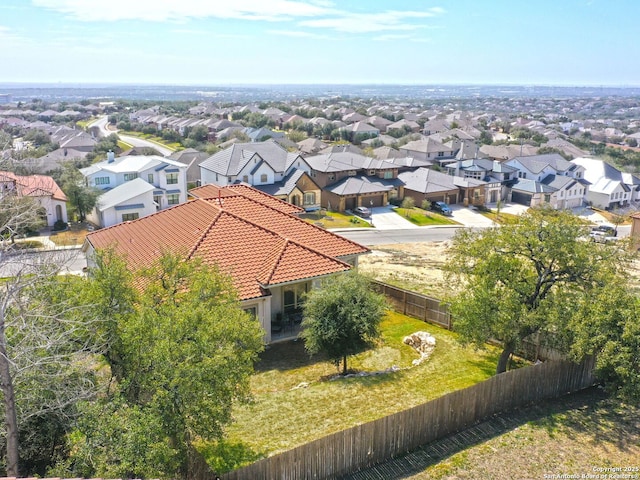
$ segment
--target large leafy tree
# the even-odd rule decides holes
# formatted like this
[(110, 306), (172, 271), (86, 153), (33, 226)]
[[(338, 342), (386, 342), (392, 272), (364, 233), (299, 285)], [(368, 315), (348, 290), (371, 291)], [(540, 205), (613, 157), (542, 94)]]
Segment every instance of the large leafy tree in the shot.
[(596, 373), (610, 391), (620, 394), (623, 398), (637, 402), (640, 398), (640, 299), (635, 292), (631, 290), (623, 278), (617, 278), (609, 284), (608, 288), (595, 292), (589, 301), (583, 303), (577, 316), (570, 326), (575, 336), (571, 351), (575, 358), (580, 358), (585, 355), (596, 354)]
[(347, 356), (355, 354), (373, 346), (380, 335), (379, 326), (386, 310), (386, 302), (383, 296), (373, 291), (368, 278), (355, 272), (350, 272), (345, 274), (330, 277), (324, 280), (320, 288), (312, 290), (307, 296), (304, 307), (303, 330), (301, 334), (308, 352), (312, 354), (323, 352), (338, 366), (342, 362), (342, 373), (347, 374)]
[[(262, 344), (263, 331), (257, 321), (241, 309), (231, 280), (216, 269), (207, 267), (194, 259), (186, 262), (179, 256), (166, 254), (154, 265), (135, 276), (139, 289), (131, 301), (131, 289), (123, 289), (120, 283), (129, 281), (115, 256), (103, 255), (93, 276), (97, 290), (107, 295), (100, 308), (109, 317), (108, 328), (109, 348), (106, 356), (112, 367), (116, 386), (101, 406), (114, 414), (108, 417), (99, 414), (100, 404), (87, 405), (84, 410), (87, 414), (74, 438), (73, 456), (69, 464), (73, 473), (85, 476), (149, 477), (191, 478), (198, 458), (193, 445), (199, 439), (212, 440), (222, 438), (224, 426), (231, 422), (232, 403), (249, 399), (249, 379)], [(113, 307), (115, 314), (108, 314), (108, 309)]]
[(462, 230), (455, 236), (446, 268), (452, 285), (457, 286), (455, 294), (448, 298), (455, 321), (454, 327), (465, 341), (480, 345), (491, 339), (500, 341), (503, 349), (497, 365), (497, 373), (505, 372), (511, 354), (528, 338), (536, 334), (553, 341), (556, 347), (568, 353), (572, 341), (570, 325), (580, 324), (584, 319), (582, 307), (597, 298), (610, 294), (614, 279), (619, 277), (625, 256), (622, 249), (609, 245), (597, 245), (582, 240), (589, 232), (581, 219), (569, 213), (555, 211), (548, 208), (535, 208), (520, 216), (518, 224), (482, 230)]
[(88, 186), (82, 173), (70, 162), (64, 165), (61, 177), (61, 187), (68, 199), (72, 212), (82, 221), (86, 220), (86, 215), (93, 209), (101, 192), (97, 189)]

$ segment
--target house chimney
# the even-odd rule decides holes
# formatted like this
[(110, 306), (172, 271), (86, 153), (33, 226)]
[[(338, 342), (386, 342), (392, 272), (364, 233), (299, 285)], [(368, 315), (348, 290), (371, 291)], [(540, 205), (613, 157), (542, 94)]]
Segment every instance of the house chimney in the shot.
[(460, 172), (462, 164), (462, 161), (460, 160), (456, 160), (456, 165), (455, 176), (457, 177), (461, 177)]
[(107, 154), (107, 157), (108, 163), (113, 163), (115, 159), (115, 153), (111, 150), (109, 150)]

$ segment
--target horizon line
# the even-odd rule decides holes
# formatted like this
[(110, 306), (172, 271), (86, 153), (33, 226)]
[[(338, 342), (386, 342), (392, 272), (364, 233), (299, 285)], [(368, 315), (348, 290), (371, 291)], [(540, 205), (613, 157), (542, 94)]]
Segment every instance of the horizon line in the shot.
[(583, 88), (640, 88), (640, 84), (607, 84), (603, 83), (593, 84), (588, 83), (582, 84), (526, 83), (407, 83), (381, 82), (369, 82), (363, 83), (359, 82), (301, 83), (280, 83), (274, 82), (252, 83), (239, 82), (235, 83), (165, 83), (143, 82), (113, 82), (79, 81), (75, 82), (67, 81), (55, 81), (33, 82), (14, 81), (0, 82), (0, 86), (6, 87), (21, 86), (45, 86), (50, 88), (75, 86), (99, 86), (103, 87), (112, 86), (155, 86), (178, 87), (259, 87), (316, 86), (388, 86), (411, 87), (515, 87), (529, 88), (538, 87)]

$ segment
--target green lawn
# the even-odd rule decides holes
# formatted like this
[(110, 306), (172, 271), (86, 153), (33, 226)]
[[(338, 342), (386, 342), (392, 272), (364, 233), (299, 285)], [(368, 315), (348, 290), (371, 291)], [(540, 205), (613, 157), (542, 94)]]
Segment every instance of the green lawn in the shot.
[(180, 150), (184, 148), (180, 143), (167, 143), (163, 138), (156, 136), (152, 135), (134, 131), (122, 131), (121, 133), (124, 135), (140, 138), (170, 149), (175, 151)]
[[(229, 428), (225, 446), (232, 445), (236, 453), (241, 452), (248, 461), (289, 449), (329, 434), (403, 410), (484, 380), (494, 373), (498, 352), (492, 348), (482, 352), (463, 347), (457, 341), (454, 333), (396, 313), (390, 312), (383, 321), (383, 341), (378, 348), (349, 358), (349, 368), (361, 371), (380, 372), (395, 366), (401, 370), (372, 376), (328, 380), (338, 372), (334, 364), (318, 357), (309, 360), (302, 341), (275, 344), (264, 352), (251, 383), (254, 400), (250, 405), (238, 405), (234, 412), (235, 423)], [(402, 343), (402, 337), (419, 330), (428, 331), (436, 337), (437, 345), (432, 357), (420, 366), (412, 366), (412, 360), (419, 357), (412, 349)], [(203, 447), (212, 465), (219, 467), (212, 454), (215, 449)]]
[(480, 211), (481, 214), (495, 222), (495, 223), (504, 225), (507, 224), (516, 224), (519, 220), (519, 216), (517, 215), (501, 212), (499, 214), (494, 210), (487, 211)]
[(301, 218), (308, 222), (322, 227), (327, 229), (334, 228), (370, 228), (372, 224), (356, 216), (338, 212), (328, 212), (322, 211), (322, 213), (317, 212), (301, 214), (300, 217)]
[(399, 207), (393, 210), (398, 214), (415, 224), (420, 226), (439, 225), (456, 225), (458, 223), (444, 216), (434, 212), (421, 209), (422, 208), (415, 207), (408, 209)]

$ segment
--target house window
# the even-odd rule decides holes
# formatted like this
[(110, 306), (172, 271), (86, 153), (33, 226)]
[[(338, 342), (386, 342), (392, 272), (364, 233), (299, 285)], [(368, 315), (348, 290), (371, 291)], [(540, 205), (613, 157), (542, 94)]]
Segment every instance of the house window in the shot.
[(370, 176), (374, 176), (376, 175), (376, 171), (374, 170), (369, 170), (368, 175)]
[(167, 185), (176, 184), (178, 183), (178, 173), (167, 173), (166, 176), (166, 181)]
[(241, 178), (243, 178), (243, 182), (245, 183), (249, 183), (249, 180), (247, 175), (245, 175)]
[(393, 177), (393, 171), (388, 170), (384, 172), (383, 177), (385, 179), (392, 179)]
[(260, 178), (260, 182), (263, 183), (267, 183), (268, 179), (267, 174), (261, 174)]
[(518, 174), (518, 178), (526, 179), (526, 172), (519, 171)]
[(480, 190), (478, 189), (474, 189), (474, 199), (477, 200), (480, 198)]
[(126, 213), (122, 214), (122, 222), (135, 220), (139, 218), (139, 214), (136, 212), (134, 213)]
[(167, 196), (167, 201), (168, 205), (177, 205), (179, 202), (179, 194), (170, 194), (168, 195)]
[(124, 176), (124, 181), (130, 181), (139, 177), (137, 172), (135, 173), (125, 173)]
[(251, 316), (253, 318), (257, 318), (257, 307), (254, 306), (254, 307), (245, 308), (244, 311), (245, 312)]
[(106, 185), (110, 184), (110, 178), (108, 177), (98, 177), (96, 178), (95, 179), (95, 185)]
[(306, 192), (308, 193), (304, 193), (304, 205), (314, 205), (316, 202), (315, 197), (316, 199), (315, 192)]
[(147, 182), (151, 184), (155, 183), (154, 182), (154, 175), (151, 173), (148, 174), (148, 178)]
[(284, 287), (283, 292), (283, 309), (285, 313), (289, 314), (298, 311), (302, 308), (303, 304), (303, 297), (307, 290), (307, 283), (303, 284), (297, 284), (291, 285)]
[(551, 196), (549, 195), (551, 194), (545, 194), (544, 197), (544, 202), (546, 203), (550, 203)]
[(442, 157), (444, 156), (444, 152), (438, 152), (438, 157)]
[(162, 207), (162, 196), (156, 195), (154, 195), (153, 200), (156, 205), (156, 208), (159, 209)]

